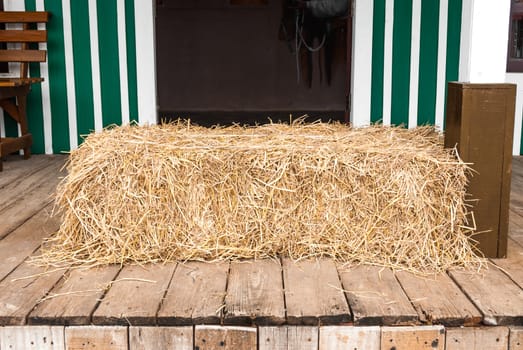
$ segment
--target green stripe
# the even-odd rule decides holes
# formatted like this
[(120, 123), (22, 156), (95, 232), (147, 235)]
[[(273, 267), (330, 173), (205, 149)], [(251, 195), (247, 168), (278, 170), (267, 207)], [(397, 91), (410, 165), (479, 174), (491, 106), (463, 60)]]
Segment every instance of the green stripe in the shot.
[(76, 100), (78, 140), (79, 145), (83, 140), (82, 135), (86, 135), (94, 130), (93, 80), (92, 75), (92, 68), (90, 39), (89, 18), (86, 14), (89, 13), (88, 4), (88, 0), (75, 0), (70, 2), (73, 44), (73, 48)]
[(412, 21), (412, 0), (394, 0), (394, 7), (393, 34), (392, 71), (391, 117), (391, 124), (395, 125), (408, 124), (409, 98), (410, 72), (411, 31)]
[(373, 9), (373, 27), (372, 50), (372, 66), (371, 89), (371, 123), (375, 123), (382, 120), (383, 116), (383, 87), (384, 65), (384, 48), (385, 26), (385, 0), (374, 0)]
[(66, 74), (65, 67), (65, 55), (63, 25), (62, 4), (62, 0), (45, 0), (45, 10), (51, 12), (50, 20), (47, 25), (48, 33), (48, 66), (49, 76), (50, 98), (52, 121), (53, 152), (57, 153), (70, 150), (67, 96)]
[[(45, 153), (44, 127), (43, 118), (42, 93), (41, 84), (33, 84), (27, 99), (27, 114), (29, 130), (31, 132), (33, 140), (33, 144), (30, 151), (34, 154), (38, 154)], [(39, 63), (30, 63), (29, 67), (30, 77), (40, 77), (41, 75)], [(35, 11), (36, 7), (35, 0), (25, 0), (25, 9), (28, 11)]]
[(8, 113), (4, 111), (4, 119), (5, 133), (6, 137), (18, 137), (18, 126), (15, 120), (11, 118), (9, 114)]
[(457, 81), (459, 77), (460, 41), (461, 33), (462, 2), (462, 0), (449, 0), (448, 3), (447, 50), (446, 57), (446, 80), (445, 93), (444, 124), (446, 117), (447, 83), (450, 81)]
[(418, 100), (418, 108), (417, 125), (434, 124), (435, 120), (435, 111), (437, 87), (438, 51), (439, 12), (439, 0), (423, 0), (421, 4), (421, 15), (420, 44), (419, 67)]
[(127, 54), (128, 93), (129, 99), (129, 105), (130, 121), (138, 121), (137, 77), (136, 64), (136, 47), (135, 28), (134, 5), (134, 0), (126, 0), (125, 3), (126, 36)]
[(117, 6), (116, 1), (97, 0), (98, 28), (99, 57), (101, 89), (102, 109), (102, 118), (104, 127), (111, 124), (121, 124), (121, 105), (120, 82), (120, 76), (118, 46), (117, 13)]

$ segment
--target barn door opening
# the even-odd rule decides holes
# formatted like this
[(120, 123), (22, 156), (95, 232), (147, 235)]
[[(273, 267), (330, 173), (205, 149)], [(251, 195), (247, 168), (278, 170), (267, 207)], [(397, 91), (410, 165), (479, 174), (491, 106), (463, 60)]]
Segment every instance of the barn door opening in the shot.
[(308, 1), (279, 0), (156, 0), (156, 41), (158, 116), (161, 121), (187, 117), (200, 124), (263, 123), (270, 119), (287, 121), (292, 113), (294, 119), (307, 113), (311, 119), (336, 120), (345, 120), (349, 105), (351, 29), (348, 1), (337, 14), (328, 18), (313, 16)]

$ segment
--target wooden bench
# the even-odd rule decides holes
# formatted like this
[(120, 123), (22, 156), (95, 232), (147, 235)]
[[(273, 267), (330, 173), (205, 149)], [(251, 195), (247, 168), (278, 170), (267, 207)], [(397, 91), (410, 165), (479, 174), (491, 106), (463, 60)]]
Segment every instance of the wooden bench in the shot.
[[(0, 137), (0, 171), (2, 171), (2, 158), (23, 148), (25, 160), (30, 157), (30, 148), (32, 144), (32, 136), (29, 132), (26, 112), (27, 96), (31, 89), (31, 85), (43, 81), (41, 77), (28, 77), (29, 62), (46, 62), (46, 50), (38, 50), (38, 43), (47, 42), (47, 30), (37, 30), (36, 24), (48, 22), (49, 12), (28, 12), (0, 11), (0, 26), (6, 29), (0, 29), (0, 62), (13, 62), (19, 65), (20, 73), (17, 77), (0, 77), (0, 107), (5, 111), (4, 116), (8, 116), (19, 124), (21, 132), (20, 137)], [(7, 47), (7, 43), (14, 43), (13, 47)], [(22, 27), (10, 25), (18, 23)]]

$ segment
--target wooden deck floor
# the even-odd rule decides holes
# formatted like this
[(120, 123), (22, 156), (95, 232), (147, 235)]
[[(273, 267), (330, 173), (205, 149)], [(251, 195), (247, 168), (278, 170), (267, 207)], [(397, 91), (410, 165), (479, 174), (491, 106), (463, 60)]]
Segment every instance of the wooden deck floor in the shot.
[[(340, 332), (341, 328), (328, 326), (381, 326), (368, 328), (371, 334), (376, 328), (381, 339), (394, 339), (395, 328), (411, 329), (403, 326), (426, 326), (436, 334), (445, 326), (459, 339), (461, 327), (508, 326), (488, 328), (497, 331), (491, 336), (508, 344), (508, 327), (512, 328), (515, 337), (513, 349), (523, 349), (523, 330), (514, 326), (523, 326), (523, 157), (514, 157), (510, 220), (510, 235), (507, 259), (494, 259), (490, 268), (482, 274), (452, 271), (429, 278), (420, 278), (405, 272), (394, 274), (391, 270), (363, 266), (350, 269), (343, 268), (328, 259), (295, 263), (289, 260), (209, 264), (197, 262), (148, 266), (109, 266), (105, 268), (61, 270), (50, 272), (26, 263), (26, 259), (37, 252), (43, 238), (59, 227), (58, 219), (48, 218), (51, 207), (50, 195), (58, 183), (65, 156), (35, 156), (26, 161), (13, 157), (4, 163), (4, 169), (0, 177), (0, 326), (27, 325), (63, 326), (76, 326), (101, 325), (106, 330), (125, 329), (127, 339), (141, 336), (144, 326), (168, 326), (179, 332), (190, 333), (191, 343), (198, 344), (199, 334), (213, 335), (213, 329), (223, 331), (222, 338), (240, 327), (217, 328), (212, 325), (251, 327), (258, 330), (255, 340), (261, 345), (283, 330), (287, 338), (291, 338), (291, 330), (298, 331), (293, 337), (304, 337), (314, 344), (318, 336), (326, 341)], [(70, 338), (91, 328), (85, 327), (65, 327)], [(157, 338), (162, 327), (151, 330)], [(8, 327), (0, 327), (0, 346), (2, 350), (2, 330)]]

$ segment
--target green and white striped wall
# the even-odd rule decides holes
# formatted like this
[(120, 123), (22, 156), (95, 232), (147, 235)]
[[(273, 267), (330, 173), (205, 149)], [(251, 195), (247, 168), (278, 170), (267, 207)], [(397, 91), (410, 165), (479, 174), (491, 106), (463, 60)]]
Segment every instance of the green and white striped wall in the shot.
[[(44, 77), (46, 82), (34, 86), (29, 99), (29, 123), (34, 140), (33, 153), (56, 153), (76, 148), (81, 141), (81, 136), (110, 124), (120, 124), (135, 120), (144, 123), (156, 123), (156, 104), (154, 34), (154, 0), (3, 0), (5, 10), (47, 10), (53, 14), (48, 26), (48, 62), (30, 65), (31, 75)], [(446, 82), (456, 80), (467, 81), (470, 75), (471, 15), (474, 3), (488, 0), (353, 0), (354, 9), (352, 87), (353, 92), (351, 118), (354, 125), (359, 126), (381, 121), (385, 124), (413, 126), (427, 124), (444, 125)], [(523, 74), (507, 74), (506, 80), (518, 83), (518, 92), (514, 146), (514, 154), (522, 154)], [(0, 109), (0, 133), (15, 136), (18, 131), (15, 124), (3, 116)], [(507, 40), (505, 33), (500, 40)]]
[[(432, 124), (444, 128), (446, 90), (448, 81), (472, 81), (471, 74), (474, 64), (479, 65), (484, 63), (479, 60), (471, 61), (471, 42), (481, 33), (475, 33), (481, 26), (472, 27), (473, 11), (478, 11), (493, 6), (501, 12), (499, 24), (492, 18), (488, 31), (500, 37), (493, 39), (501, 44), (501, 51), (506, 51), (507, 44), (509, 0), (497, 0), (487, 4), (488, 0), (354, 0), (353, 55), (353, 79), (352, 83), (353, 103), (351, 114), (353, 124), (359, 126), (381, 121), (385, 124), (404, 125), (410, 127), (427, 124)], [(513, 154), (523, 154), (522, 142), (523, 86), (523, 74), (505, 74), (505, 58), (501, 57), (501, 63), (496, 65), (494, 71), (501, 69), (501, 80), (493, 81), (499, 83), (506, 81), (518, 84), (518, 89), (513, 150)]]
[[(57, 153), (76, 148), (82, 136), (111, 124), (122, 124), (134, 120), (144, 123), (154, 123), (156, 119), (154, 52), (154, 21), (152, 0), (3, 0), (4, 10), (45, 10), (51, 12), (51, 19), (47, 25), (48, 37), (48, 60), (44, 64), (30, 64), (30, 75), (43, 76), (45, 80), (42, 84), (34, 84), (28, 100), (28, 114), (30, 130), (34, 139), (33, 153)], [(0, 112), (0, 129), (3, 136), (16, 136), (18, 132), (16, 124)]]

